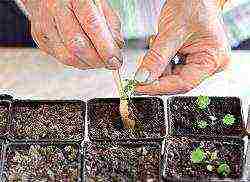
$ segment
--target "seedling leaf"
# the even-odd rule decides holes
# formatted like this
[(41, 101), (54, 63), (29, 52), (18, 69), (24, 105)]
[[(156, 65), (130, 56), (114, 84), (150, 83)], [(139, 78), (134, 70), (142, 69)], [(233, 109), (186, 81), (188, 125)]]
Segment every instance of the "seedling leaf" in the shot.
[(207, 164), (207, 170), (209, 171), (213, 171), (213, 166), (209, 164), (208, 166)]
[(207, 127), (208, 125), (207, 121), (203, 120), (199, 120), (198, 119), (197, 124), (198, 127), (203, 129)]
[(124, 79), (124, 83), (125, 87), (124, 85), (124, 92), (127, 94), (125, 95), (131, 96), (133, 94), (138, 83), (136, 80), (132, 80), (126, 79), (125, 81)]
[(197, 101), (196, 99), (197, 107), (200, 109), (206, 109), (210, 102), (210, 98), (207, 96), (198, 96)]
[(230, 126), (234, 124), (236, 119), (235, 118), (233, 115), (229, 114), (225, 115), (223, 119), (223, 122), (225, 125), (229, 125)]
[(228, 176), (230, 174), (231, 170), (229, 166), (230, 165), (225, 164), (221, 164), (218, 168), (217, 171), (220, 175), (224, 176)]
[(203, 149), (199, 147), (197, 148), (196, 149), (192, 151), (191, 158), (192, 162), (195, 163), (201, 163), (205, 157), (205, 154)]

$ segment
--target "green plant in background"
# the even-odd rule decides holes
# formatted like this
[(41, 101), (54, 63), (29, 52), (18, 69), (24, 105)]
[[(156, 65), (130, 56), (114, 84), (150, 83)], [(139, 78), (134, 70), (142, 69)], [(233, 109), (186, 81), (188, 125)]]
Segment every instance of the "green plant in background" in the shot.
[(203, 95), (199, 96), (198, 97), (196, 101), (197, 106), (199, 109), (203, 109), (202, 110), (207, 108), (210, 103), (210, 98), (207, 96), (201, 96)]
[(223, 122), (225, 125), (229, 125), (230, 126), (234, 124), (236, 119), (235, 118), (233, 115), (229, 114), (225, 115), (223, 119)]
[(212, 151), (214, 152), (206, 151), (201, 147), (198, 147), (194, 149), (191, 154), (191, 159), (192, 163), (197, 164), (201, 164), (206, 165), (206, 169), (211, 172), (215, 170), (213, 169), (217, 169), (216, 172), (220, 175), (225, 177), (229, 175), (231, 171), (230, 167), (229, 165), (224, 162), (226, 161), (220, 161), (218, 157), (218, 151)]
[(220, 165), (217, 169), (218, 174), (219, 174), (226, 177), (227, 176), (229, 175), (231, 171), (230, 166), (224, 163), (225, 164), (220, 164)]

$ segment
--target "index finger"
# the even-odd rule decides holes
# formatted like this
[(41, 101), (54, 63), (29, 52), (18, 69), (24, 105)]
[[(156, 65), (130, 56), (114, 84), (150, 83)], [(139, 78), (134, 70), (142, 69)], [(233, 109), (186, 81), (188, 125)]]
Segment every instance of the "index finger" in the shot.
[(121, 67), (122, 61), (121, 50), (120, 50), (113, 37), (111, 32), (108, 27), (104, 16), (103, 15), (98, 9), (96, 5), (94, 4), (93, 0), (72, 0), (71, 3), (72, 12), (78, 21), (86, 35), (89, 38), (101, 59), (104, 60), (107, 65), (117, 65), (117, 62), (119, 62)]

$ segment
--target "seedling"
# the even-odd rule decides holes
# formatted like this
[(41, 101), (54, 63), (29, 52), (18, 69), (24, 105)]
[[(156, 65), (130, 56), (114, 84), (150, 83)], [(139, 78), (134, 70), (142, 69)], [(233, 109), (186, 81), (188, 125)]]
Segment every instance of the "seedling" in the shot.
[(205, 154), (204, 150), (200, 147), (199, 147), (193, 151), (191, 156), (193, 164), (194, 163), (200, 163), (204, 160), (205, 156)]
[(217, 151), (212, 152), (208, 151), (205, 151), (202, 147), (198, 147), (192, 151), (191, 158), (192, 163), (197, 164), (206, 164), (206, 169), (211, 172), (212, 172), (214, 168), (218, 165), (217, 172), (218, 174), (223, 176), (225, 177), (229, 175), (231, 171), (229, 165), (225, 164), (225, 161), (219, 161), (217, 153)]
[(226, 177), (227, 176), (230, 174), (231, 170), (229, 166), (230, 165), (225, 164), (221, 164), (217, 169), (217, 172), (221, 175)]
[(196, 99), (197, 106), (199, 109), (203, 109), (202, 110), (207, 108), (210, 103), (210, 98), (207, 96), (198, 96), (197, 101)]
[(233, 115), (229, 114), (225, 115), (223, 119), (223, 122), (225, 125), (229, 125), (230, 126), (234, 124), (236, 119), (235, 118)]
[(203, 120), (197, 120), (197, 124), (198, 128), (199, 128), (203, 129), (207, 127), (208, 125), (207, 121)]
[(126, 95), (130, 98), (132, 95), (133, 94), (134, 94), (136, 86), (137, 86), (138, 82), (136, 80), (130, 79), (125, 79), (124, 82), (125, 87), (124, 85), (124, 91)]

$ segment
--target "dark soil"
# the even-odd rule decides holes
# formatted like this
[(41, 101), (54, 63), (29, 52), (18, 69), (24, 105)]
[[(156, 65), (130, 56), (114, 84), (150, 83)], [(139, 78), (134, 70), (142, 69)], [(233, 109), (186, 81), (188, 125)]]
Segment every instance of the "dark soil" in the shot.
[(80, 101), (50, 101), (52, 102), (44, 101), (18, 101), (13, 104), (13, 119), (11, 136), (16, 140), (65, 140), (70, 141), (83, 139), (84, 124), (85, 116), (85, 105)]
[(52, 182), (56, 181), (71, 182), (76, 182), (81, 180), (80, 175), (81, 174), (80, 157), (79, 149), (78, 145), (70, 144), (60, 144), (56, 145), (52, 144), (31, 144), (15, 144), (8, 146), (5, 158), (5, 163), (3, 177), (3, 182), (12, 182), (16, 181), (31, 182)]
[[(204, 181), (209, 178), (216, 178), (218, 181), (226, 177), (229, 179), (239, 179), (241, 178), (245, 160), (244, 149), (244, 144), (243, 140), (239, 139), (222, 140), (220, 139), (206, 139), (196, 140), (189, 138), (181, 137), (177, 138), (173, 137), (174, 138), (169, 138), (165, 145), (165, 151), (162, 157), (162, 162), (163, 176), (166, 181), (176, 181), (181, 178), (184, 182), (184, 179), (195, 179), (198, 181)], [(210, 157), (205, 157), (203, 161), (199, 163), (192, 162), (192, 152), (199, 147), (201, 147), (204, 151), (212, 153), (216, 151), (217, 155), (216, 159), (210, 160), (211, 159), (210, 154), (205, 156), (210, 156)], [(226, 163), (230, 168), (230, 173), (226, 176), (219, 174), (217, 170), (222, 163)], [(212, 167), (214, 168), (210, 171), (207, 169), (208, 165), (214, 166)]]
[(166, 132), (165, 127), (164, 108), (162, 99), (156, 98), (133, 98), (130, 103), (129, 106), (135, 117), (133, 117), (131, 113), (131, 118), (136, 120), (136, 124), (134, 129), (127, 129), (123, 126), (123, 122), (120, 114), (119, 107), (120, 102), (119, 98), (114, 98), (110, 99), (94, 99), (88, 102), (87, 106), (88, 108), (88, 121), (90, 122), (89, 127), (89, 135), (92, 140), (100, 139), (113, 140), (141, 139), (146, 139), (151, 138), (155, 139), (164, 136)]
[[(239, 98), (233, 97), (210, 97), (210, 103), (206, 109), (201, 109), (197, 108), (196, 101), (197, 97), (174, 97), (169, 100), (169, 115), (168, 119), (170, 131), (171, 135), (177, 135), (181, 136), (194, 135), (198, 136), (202, 135), (213, 136), (227, 136), (225, 137), (234, 136), (240, 136), (245, 134), (244, 124), (241, 113), (241, 103)], [(234, 116), (236, 120), (233, 125), (225, 125), (223, 122), (223, 118), (226, 114), (230, 114)], [(197, 121), (205, 120), (208, 124), (206, 128), (201, 128), (197, 126)]]
[(147, 181), (158, 182), (160, 178), (159, 174), (160, 162), (160, 145), (155, 143), (153, 144), (130, 144), (112, 144), (108, 142), (100, 142), (98, 143), (92, 143), (87, 146), (85, 163), (86, 167), (86, 181), (90, 182), (91, 181), (116, 182), (124, 182), (131, 181), (142, 182)]
[(10, 123), (10, 109), (9, 111), (10, 104), (9, 102), (1, 101), (0, 102), (0, 137), (2, 137), (7, 134), (8, 130), (8, 127)]

